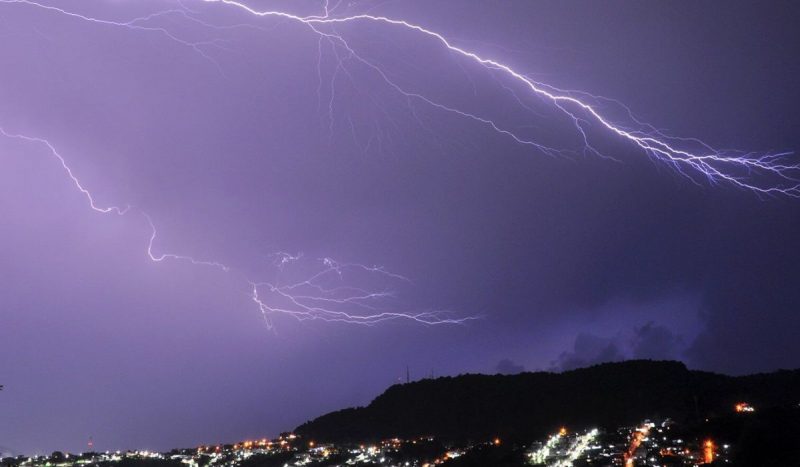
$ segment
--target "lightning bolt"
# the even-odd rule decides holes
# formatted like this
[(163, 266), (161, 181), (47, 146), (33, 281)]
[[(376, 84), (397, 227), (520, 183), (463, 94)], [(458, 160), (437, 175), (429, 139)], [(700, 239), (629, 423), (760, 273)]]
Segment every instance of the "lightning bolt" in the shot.
[[(545, 99), (571, 120), (582, 139), (587, 152), (602, 156), (590, 143), (586, 128), (587, 120), (600, 124), (602, 128), (639, 148), (647, 155), (672, 167), (681, 174), (693, 180), (697, 174), (713, 184), (724, 182), (760, 194), (779, 194), (800, 198), (800, 164), (783, 163), (790, 152), (755, 155), (751, 153), (729, 152), (717, 150), (697, 139), (670, 137), (635, 118), (628, 107), (622, 106), (634, 122), (649, 131), (632, 130), (614, 122), (600, 113), (596, 106), (576, 96), (585, 95), (597, 101), (597, 97), (581, 92), (567, 91), (535, 81), (501, 61), (483, 56), (455, 45), (442, 34), (417, 24), (380, 15), (360, 14), (330, 18), (326, 1), (324, 16), (300, 16), (278, 10), (258, 10), (237, 0), (199, 0), (205, 3), (220, 4), (235, 8), (254, 16), (283, 18), (304, 24), (321, 37), (338, 41), (352, 57), (375, 71), (389, 86), (408, 98), (421, 101), (443, 111), (456, 114), (482, 124), (520, 144), (532, 146), (549, 155), (558, 154), (560, 151), (519, 135), (488, 118), (445, 105), (420, 94), (407, 91), (395, 83), (376, 65), (359, 56), (341, 35), (320, 31), (319, 26), (364, 22), (378, 23), (414, 32), (434, 41), (449, 51), (491, 71), (499, 72), (535, 96)], [(754, 173), (764, 174), (779, 184), (761, 185), (749, 181)], [(687, 143), (694, 143), (696, 149), (679, 146)]]
[(74, 186), (86, 199), (90, 208), (95, 211), (104, 214), (111, 213), (115, 213), (119, 215), (124, 215), (130, 210), (130, 206), (121, 207), (113, 206), (102, 207), (97, 204), (89, 190), (84, 187), (67, 164), (64, 158), (49, 141), (41, 138), (28, 136), (20, 134), (7, 132), (4, 128), (0, 127), (0, 135), (10, 139), (15, 139), (37, 144), (44, 145), (53, 157), (55, 157)]
[[(410, 282), (408, 278), (388, 271), (381, 267), (350, 263), (340, 263), (330, 258), (323, 258), (319, 260), (324, 268), (309, 278), (301, 281), (282, 285), (266, 282), (257, 283), (251, 282), (253, 301), (265, 315), (279, 313), (290, 315), (300, 320), (316, 319), (331, 322), (342, 322), (371, 326), (385, 321), (399, 319), (409, 319), (422, 324), (461, 324), (474, 318), (447, 318), (448, 311), (430, 311), (411, 314), (383, 311), (375, 303), (394, 296), (392, 291), (371, 291), (356, 287), (337, 285), (346, 275), (356, 272), (374, 274), (394, 280)], [(297, 260), (299, 255), (294, 256), (282, 253), (278, 255), (281, 265)], [(262, 299), (261, 290), (265, 290), (275, 299), (269, 304)], [(357, 309), (368, 310), (369, 314), (356, 314), (345, 310)]]
[[(448, 318), (452, 313), (444, 311), (431, 311), (412, 313), (382, 310), (386, 305), (381, 302), (395, 295), (391, 290), (371, 291), (364, 288), (340, 284), (345, 283), (345, 276), (355, 271), (393, 281), (411, 282), (407, 277), (388, 271), (383, 266), (369, 266), (356, 263), (341, 263), (329, 258), (319, 259), (319, 271), (307, 279), (286, 285), (264, 282), (255, 282), (222, 262), (199, 259), (191, 256), (171, 253), (155, 253), (157, 229), (150, 215), (144, 211), (130, 206), (103, 206), (98, 204), (91, 192), (83, 185), (65, 159), (50, 141), (43, 138), (9, 132), (0, 126), (0, 136), (43, 146), (59, 164), (76, 189), (84, 196), (90, 209), (101, 214), (113, 214), (124, 216), (135, 210), (145, 219), (151, 230), (146, 249), (147, 256), (154, 264), (169, 260), (184, 262), (197, 266), (212, 267), (224, 273), (237, 273), (249, 287), (249, 293), (269, 328), (273, 328), (272, 317), (278, 314), (292, 317), (300, 321), (314, 320), (363, 325), (373, 325), (392, 320), (408, 320), (425, 325), (462, 324), (476, 317)], [(275, 258), (274, 265), (282, 271), (285, 266), (295, 263), (303, 258), (302, 254), (292, 255), (283, 251), (270, 255)], [(280, 304), (274, 304), (263, 299), (261, 289), (265, 290)], [(359, 309), (362, 313), (348, 312), (347, 309)], [(339, 285), (327, 286), (333, 280), (337, 281)]]
[[(341, 74), (354, 81), (348, 65), (355, 62), (370, 71), (390, 89), (405, 100), (411, 113), (419, 121), (411, 102), (418, 102), (438, 111), (468, 120), (514, 142), (552, 156), (565, 156), (570, 150), (551, 146), (505, 126), (491, 117), (453, 105), (405, 87), (397, 82), (378, 64), (365, 57), (336, 27), (340, 25), (369, 23), (414, 34), (458, 58), (485, 71), (526, 110), (539, 117), (522, 100), (533, 98), (548, 105), (550, 109), (571, 122), (584, 153), (608, 158), (593, 143), (590, 129), (596, 128), (637, 148), (652, 160), (667, 165), (696, 184), (703, 180), (712, 185), (726, 184), (758, 194), (800, 197), (800, 165), (789, 162), (790, 153), (782, 152), (761, 154), (718, 150), (698, 139), (673, 137), (638, 119), (629, 108), (618, 102), (581, 91), (566, 90), (537, 81), (497, 59), (484, 56), (457, 45), (440, 32), (406, 20), (365, 13), (340, 15), (341, 2), (321, 1), (321, 14), (301, 15), (279, 10), (260, 10), (238, 0), (176, 0), (177, 7), (123, 21), (110, 20), (72, 11), (35, 0), (0, 0), (0, 4), (31, 7), (106, 27), (117, 27), (143, 33), (158, 34), (197, 53), (221, 69), (207, 48), (225, 49), (225, 40), (217, 37), (201, 41), (186, 38), (157, 23), (160, 17), (174, 16), (211, 31), (219, 32), (242, 28), (266, 29), (249, 23), (219, 25), (203, 19), (204, 12), (188, 8), (188, 3), (235, 10), (255, 20), (269, 18), (293, 22), (306, 28), (319, 39), (318, 57), (319, 93), (322, 86), (321, 66), (324, 42), (328, 44), (336, 59), (328, 106), (331, 133), (333, 126), (336, 77)], [(383, 309), (382, 301), (393, 297), (393, 292), (332, 284), (360, 272), (395, 282), (410, 282), (405, 277), (387, 271), (381, 267), (337, 262), (324, 257), (318, 263), (319, 271), (307, 279), (285, 284), (274, 281), (261, 281), (245, 278), (251, 298), (266, 318), (278, 314), (287, 315), (302, 321), (313, 320), (371, 325), (389, 320), (406, 319), (425, 324), (458, 324), (474, 318), (448, 318), (448, 313), (441, 311), (402, 313)], [(6, 132), (0, 128), (3, 136), (43, 145), (58, 161), (75, 186), (86, 198), (90, 207), (100, 213), (128, 214), (130, 207), (99, 206), (51, 143), (45, 139)], [(217, 261), (198, 260), (190, 256), (155, 252), (157, 229), (149, 215), (139, 210), (152, 230), (146, 251), (152, 262), (172, 260), (216, 268), (226, 274), (234, 269)], [(302, 256), (281, 252), (274, 255), (275, 265), (279, 271), (300, 261)], [(626, 119), (612, 118), (602, 110), (608, 102), (620, 106)]]
[[(334, 27), (341, 24), (374, 23), (415, 33), (491, 73), (498, 73), (527, 93), (548, 102), (555, 110), (571, 121), (583, 145), (583, 152), (605, 157), (590, 141), (589, 126), (594, 123), (607, 132), (638, 148), (651, 159), (669, 166), (695, 183), (699, 177), (712, 185), (724, 183), (759, 194), (800, 197), (800, 164), (787, 162), (789, 152), (759, 154), (718, 150), (698, 139), (672, 137), (635, 118), (629, 108), (619, 103), (630, 120), (627, 124), (616, 122), (602, 113), (596, 102), (610, 100), (583, 92), (565, 90), (536, 81), (499, 60), (484, 56), (456, 45), (441, 33), (406, 20), (371, 14), (333, 15), (342, 2), (331, 5), (329, 0), (321, 0), (322, 14), (303, 16), (280, 10), (259, 10), (239, 0), (191, 0), (196, 3), (224, 6), (257, 18), (283, 19), (303, 25), (322, 40), (329, 41), (338, 59), (331, 86), (340, 72), (347, 72), (345, 60), (335, 51), (342, 49), (352, 59), (371, 70), (392, 89), (409, 101), (419, 101), (440, 111), (466, 118), (522, 145), (530, 146), (548, 155), (564, 155), (567, 150), (551, 147), (504, 127), (493, 119), (440, 102), (430, 97), (406, 89), (391, 79), (379, 66), (360, 55)], [(108, 20), (73, 12), (33, 0), (0, 0), (0, 4), (22, 4), (47, 10), (88, 22), (160, 34), (213, 60), (204, 50), (204, 46), (220, 46), (222, 40), (192, 41), (179, 37), (162, 26), (147, 26), (148, 22), (160, 16), (175, 14), (201, 26), (216, 30), (256, 26), (242, 24), (227, 26), (214, 25), (198, 18), (199, 13), (186, 7), (187, 0), (177, 0), (179, 8), (166, 10), (124, 22)], [(332, 121), (334, 94), (332, 89), (329, 104), (329, 114)]]

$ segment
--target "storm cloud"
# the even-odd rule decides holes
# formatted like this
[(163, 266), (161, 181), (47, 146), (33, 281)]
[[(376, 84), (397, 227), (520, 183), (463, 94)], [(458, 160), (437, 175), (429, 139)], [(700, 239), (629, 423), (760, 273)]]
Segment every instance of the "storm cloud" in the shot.
[[(537, 98), (525, 98), (495, 74), (460, 61), (412, 33), (368, 25), (341, 27), (348, 40), (402, 85), (575, 152), (563, 157), (549, 157), (472, 120), (399, 95), (365, 65), (337, 72), (336, 54), (320, 52), (319, 38), (294, 23), (263, 18), (252, 26), (221, 29), (231, 42), (202, 54), (159, 33), (102, 25), (19, 4), (0, 4), (4, 38), (0, 43), (0, 125), (8, 131), (40, 136), (52, 141), (100, 205), (131, 205), (149, 214), (159, 230), (155, 250), (232, 264), (232, 273), (175, 261), (152, 262), (146, 253), (151, 230), (144, 216), (94, 213), (46, 147), (0, 137), (0, 266), (2, 306), (0, 369), (0, 439), (24, 453), (83, 449), (91, 435), (98, 449), (167, 448), (275, 435), (323, 412), (366, 403), (412, 368), (439, 375), (544, 368), (565, 369), (628, 358), (679, 358), (695, 369), (741, 373), (800, 366), (800, 286), (800, 202), (686, 178), (594, 125), (588, 131), (609, 160), (583, 152), (574, 124)], [(623, 101), (638, 117), (669, 133), (748, 151), (790, 151), (799, 149), (800, 7), (795, 3), (727, 2), (720, 22), (720, 5), (623, 2), (612, 6), (590, 2), (452, 2), (409, 1), (350, 4), (427, 25), (560, 88), (583, 90)], [(286, 285), (306, 276), (325, 258), (383, 268), (408, 278), (386, 287), (391, 310), (479, 318), (459, 326), (428, 326), (402, 321), (367, 327), (309, 321), (276, 312), (265, 322), (246, 279)], [(63, 2), (64, 7), (105, 18), (128, 20), (173, 4), (156, 0), (145, 2)], [(302, 253), (302, 263), (275, 267), (275, 252)], [(214, 18), (224, 25), (237, 25), (248, 19), (227, 12)], [(319, 10), (319, 2), (284, 2), (307, 13)], [(603, 109), (628, 118), (620, 107), (599, 99)]]

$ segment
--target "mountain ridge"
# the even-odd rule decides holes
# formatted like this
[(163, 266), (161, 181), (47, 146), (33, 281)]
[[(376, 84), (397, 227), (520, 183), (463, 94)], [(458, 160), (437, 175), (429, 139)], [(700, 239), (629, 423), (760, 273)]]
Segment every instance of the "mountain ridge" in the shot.
[(450, 440), (474, 440), (501, 437), (507, 439), (532, 439), (554, 431), (563, 425), (573, 427), (633, 425), (647, 418), (669, 418), (683, 422), (731, 412), (737, 402), (745, 401), (756, 407), (796, 405), (800, 396), (800, 370), (786, 370), (742, 376), (731, 376), (689, 369), (682, 362), (670, 361), (632, 360), (623, 362), (606, 363), (564, 372), (526, 372), (513, 375), (468, 374), (427, 379), (391, 386), (365, 406), (348, 408), (328, 413), (304, 423), (295, 429), (297, 434), (321, 441), (369, 441), (396, 437), (407, 438), (431, 435)]

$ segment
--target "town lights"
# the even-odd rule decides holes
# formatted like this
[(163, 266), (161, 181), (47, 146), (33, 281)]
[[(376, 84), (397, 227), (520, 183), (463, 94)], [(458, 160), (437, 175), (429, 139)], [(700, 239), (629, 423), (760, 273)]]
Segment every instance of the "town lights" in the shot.
[(735, 405), (735, 411), (738, 413), (750, 412), (754, 412), (756, 410), (749, 404), (744, 402), (740, 402)]

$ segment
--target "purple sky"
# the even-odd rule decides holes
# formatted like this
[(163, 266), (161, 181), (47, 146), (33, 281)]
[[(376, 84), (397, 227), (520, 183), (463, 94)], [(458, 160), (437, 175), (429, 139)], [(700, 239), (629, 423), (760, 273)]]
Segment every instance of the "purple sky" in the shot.
[[(439, 42), (408, 29), (367, 22), (342, 23), (322, 30), (345, 38), (352, 49), (400, 87), (566, 152), (557, 158), (518, 142), (478, 121), (399, 94), (378, 73), (294, 20), (250, 17), (237, 8), (198, 1), (40, 0), (40, 5), (0, 0), (0, 126), (8, 133), (48, 139), (100, 206), (134, 206), (125, 216), (94, 212), (45, 145), (0, 136), (0, 345), (0, 452), (82, 451), (91, 435), (97, 449), (168, 448), (275, 435), (323, 412), (366, 402), (411, 370), (412, 377), (525, 369), (560, 369), (631, 357), (682, 359), (691, 367), (735, 374), (800, 366), (799, 263), (800, 201), (787, 196), (768, 197), (689, 174), (695, 183), (594, 124), (587, 132), (593, 146), (615, 161), (584, 152), (575, 125), (548, 101), (528, 94), (514, 81), (446, 51)], [(799, 150), (800, 8), (795, 2), (508, 2), (346, 1), (331, 15), (372, 14), (407, 20), (443, 34), (458, 46), (501, 61), (533, 79), (562, 89), (578, 89), (622, 101), (641, 119), (674, 135), (699, 138), (714, 147), (767, 152)], [(379, 265), (409, 281), (353, 267), (328, 273), (317, 285), (395, 294), (365, 303), (385, 311), (415, 314), (434, 311), (447, 318), (481, 317), (462, 325), (426, 325), (400, 318), (367, 327), (269, 312), (267, 321), (251, 298), (250, 280), (291, 285), (325, 269), (325, 256), (346, 264)], [(151, 261), (146, 252), (151, 232), (144, 211), (158, 228), (153, 254), (169, 253), (225, 263), (229, 272), (180, 260)], [(321, 15), (323, 1), (251, 1), (252, 8)], [(616, 122), (634, 125), (618, 103), (591, 99)], [(352, 302), (329, 305), (338, 312), (375, 313)], [(275, 252), (304, 253), (299, 260), (277, 267)], [(175, 9), (127, 27), (90, 21), (88, 17), (120, 23)], [(263, 290), (269, 306), (296, 308)], [(53, 4), (84, 19), (41, 7)], [(775, 183), (754, 173), (753, 183)]]

